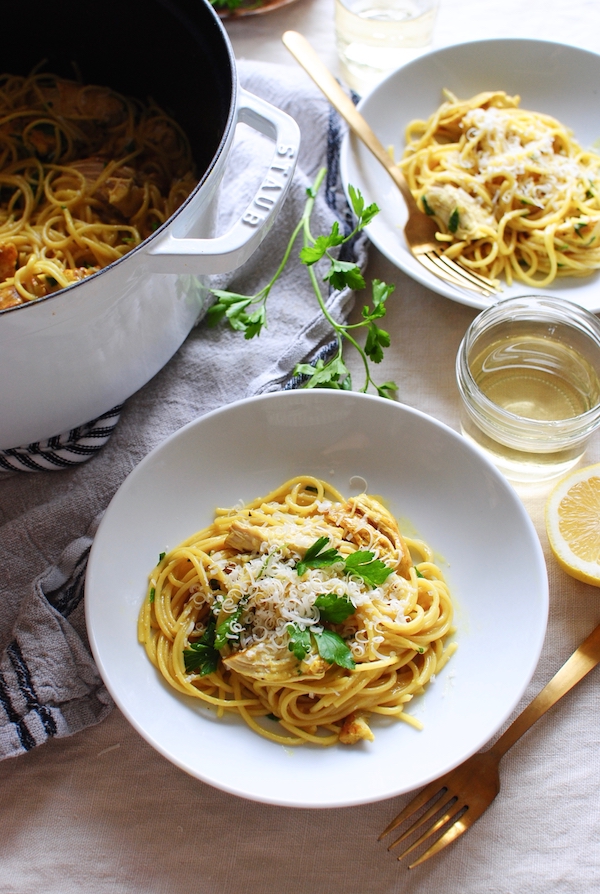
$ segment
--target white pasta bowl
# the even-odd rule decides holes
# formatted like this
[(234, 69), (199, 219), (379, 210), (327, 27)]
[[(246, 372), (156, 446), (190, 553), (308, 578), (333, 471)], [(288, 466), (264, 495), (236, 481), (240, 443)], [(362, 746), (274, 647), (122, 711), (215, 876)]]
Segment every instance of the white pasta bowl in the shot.
[[(362, 99), (358, 107), (385, 147), (392, 147), (395, 160), (401, 158), (405, 143), (405, 127), (412, 119), (427, 119), (444, 101), (442, 91), (446, 88), (463, 100), (482, 92), (498, 90), (521, 97), (520, 108), (551, 115), (572, 130), (576, 141), (585, 149), (593, 148), (600, 137), (600, 107), (597, 100), (597, 91), (600, 80), (600, 55), (568, 45), (538, 40), (502, 38), (469, 42), (431, 52), (405, 65), (389, 75)], [(360, 189), (368, 202), (376, 202), (381, 211), (366, 229), (370, 239), (389, 260), (411, 277), (439, 294), (458, 302), (480, 309), (488, 306), (493, 300), (453, 287), (427, 271), (410, 253), (403, 235), (407, 209), (398, 190), (385, 170), (354, 136), (345, 137), (341, 154), (342, 181)], [(541, 290), (518, 282), (509, 287), (504, 282), (501, 296), (507, 298), (539, 293), (569, 299), (594, 312), (600, 311), (600, 272), (584, 278), (560, 278)]]
[[(350, 392), (300, 391), (271, 394), (238, 402), (203, 416), (172, 435), (134, 469), (111, 501), (91, 549), (86, 581), (86, 615), (91, 647), (103, 679), (121, 711), (144, 738), (170, 761), (196, 778), (228, 792), (262, 802), (297, 807), (340, 807), (381, 800), (419, 787), (457, 765), (485, 745), (513, 712), (535, 670), (545, 635), (548, 605), (547, 572), (537, 535), (517, 495), (495, 468), (457, 433), (414, 409), (383, 399)], [(147, 591), (148, 576), (160, 554), (211, 522), (215, 508), (252, 500), (301, 472), (323, 478), (349, 497), (363, 490), (382, 496), (404, 531), (424, 538), (433, 548), (456, 601), (456, 652), (424, 693), (410, 703), (407, 710), (423, 723), (422, 731), (400, 721), (371, 718), (375, 741), (351, 745), (287, 747), (260, 737), (235, 716), (219, 719), (196, 699), (179, 694), (164, 682), (137, 640), (137, 617)]]

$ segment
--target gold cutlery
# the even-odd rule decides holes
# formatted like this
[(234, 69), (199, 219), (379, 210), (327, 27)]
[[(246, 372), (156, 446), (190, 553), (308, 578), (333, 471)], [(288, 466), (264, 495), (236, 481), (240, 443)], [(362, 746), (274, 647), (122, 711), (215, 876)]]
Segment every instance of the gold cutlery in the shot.
[(358, 112), (354, 104), (316, 54), (306, 39), (296, 31), (286, 31), (282, 38), (284, 45), (309, 75), (355, 134), (386, 169), (400, 191), (407, 206), (408, 218), (404, 231), (405, 238), (410, 250), (417, 260), (432, 273), (453, 286), (475, 292), (486, 297), (494, 295), (499, 289), (494, 282), (467, 269), (455, 261), (445, 257), (441, 252), (435, 236), (438, 229), (432, 218), (420, 210), (401, 171), (394, 162), (362, 115)]
[(399, 860), (413, 851), (438, 832), (440, 836), (408, 868), (413, 868), (433, 856), (459, 837), (481, 816), (493, 801), (500, 789), (499, 764), (502, 757), (538, 719), (600, 662), (600, 624), (576, 650), (556, 674), (499, 738), (489, 750), (476, 754), (451, 772), (426, 786), (390, 823), (379, 837), (379, 841), (416, 814), (435, 798), (435, 802), (420, 816), (389, 846), (389, 850), (410, 837), (430, 820), (443, 812), (425, 831), (400, 854)]

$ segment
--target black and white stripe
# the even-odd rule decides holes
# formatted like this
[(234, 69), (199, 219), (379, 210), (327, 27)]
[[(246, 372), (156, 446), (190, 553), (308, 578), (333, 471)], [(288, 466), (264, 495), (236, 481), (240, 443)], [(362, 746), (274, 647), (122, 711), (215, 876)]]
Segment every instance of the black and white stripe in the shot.
[(39, 442), (34, 442), (26, 446), (0, 450), (0, 470), (28, 472), (48, 471), (64, 469), (84, 462), (99, 452), (111, 436), (119, 420), (123, 405), (119, 405), (90, 422), (64, 433)]

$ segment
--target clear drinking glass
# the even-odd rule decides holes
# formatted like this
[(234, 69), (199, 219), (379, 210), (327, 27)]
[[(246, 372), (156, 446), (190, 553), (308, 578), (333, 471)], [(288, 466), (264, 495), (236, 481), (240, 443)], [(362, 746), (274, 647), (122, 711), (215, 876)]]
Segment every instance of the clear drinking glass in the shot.
[(335, 22), (337, 46), (343, 78), (348, 85), (360, 94), (376, 83), (387, 73), (427, 51), (432, 43), (433, 30), (440, 0), (335, 0)]
[(504, 300), (482, 312), (469, 327), (459, 349), (456, 364), (457, 383), (462, 400), (461, 425), (463, 434), (483, 450), (511, 481), (535, 483), (556, 477), (574, 466), (582, 456), (591, 435), (600, 425), (600, 322), (595, 315), (571, 302), (556, 298), (531, 296)]

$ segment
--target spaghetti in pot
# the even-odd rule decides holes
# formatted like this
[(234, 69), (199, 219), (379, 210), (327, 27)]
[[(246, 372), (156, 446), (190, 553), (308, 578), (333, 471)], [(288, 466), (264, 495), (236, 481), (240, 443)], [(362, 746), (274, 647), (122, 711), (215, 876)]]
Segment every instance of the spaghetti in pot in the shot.
[(375, 714), (422, 726), (404, 709), (446, 663), (457, 646), (447, 641), (453, 629), (453, 607), (448, 588), (427, 544), (401, 536), (396, 520), (378, 500), (365, 494), (346, 499), (327, 483), (314, 477), (300, 476), (243, 507), (217, 510), (214, 522), (162, 556), (150, 576), (147, 595), (139, 615), (138, 636), (153, 664), (174, 689), (201, 700), (222, 716), (226, 711), (240, 715), (258, 734), (283, 745), (352, 743), (373, 739), (368, 717)]
[(167, 220), (189, 195), (197, 183), (190, 146), (179, 125), (152, 102), (144, 104), (104, 87), (82, 84), (47, 74), (36, 74), (29, 77), (0, 76), (0, 309), (22, 304), (71, 285), (122, 257)]
[(579, 146), (568, 128), (550, 116), (519, 108), (520, 98), (500, 91), (483, 93), (464, 101), (444, 90), (447, 99), (428, 120), (411, 120), (406, 129), (406, 148), (399, 164), (421, 209), (434, 217), (440, 228), (440, 248), (447, 257), (458, 260), (465, 266), (494, 280), (503, 277), (510, 286), (515, 279), (535, 287), (546, 287), (558, 277), (587, 276), (600, 267), (600, 156)]

